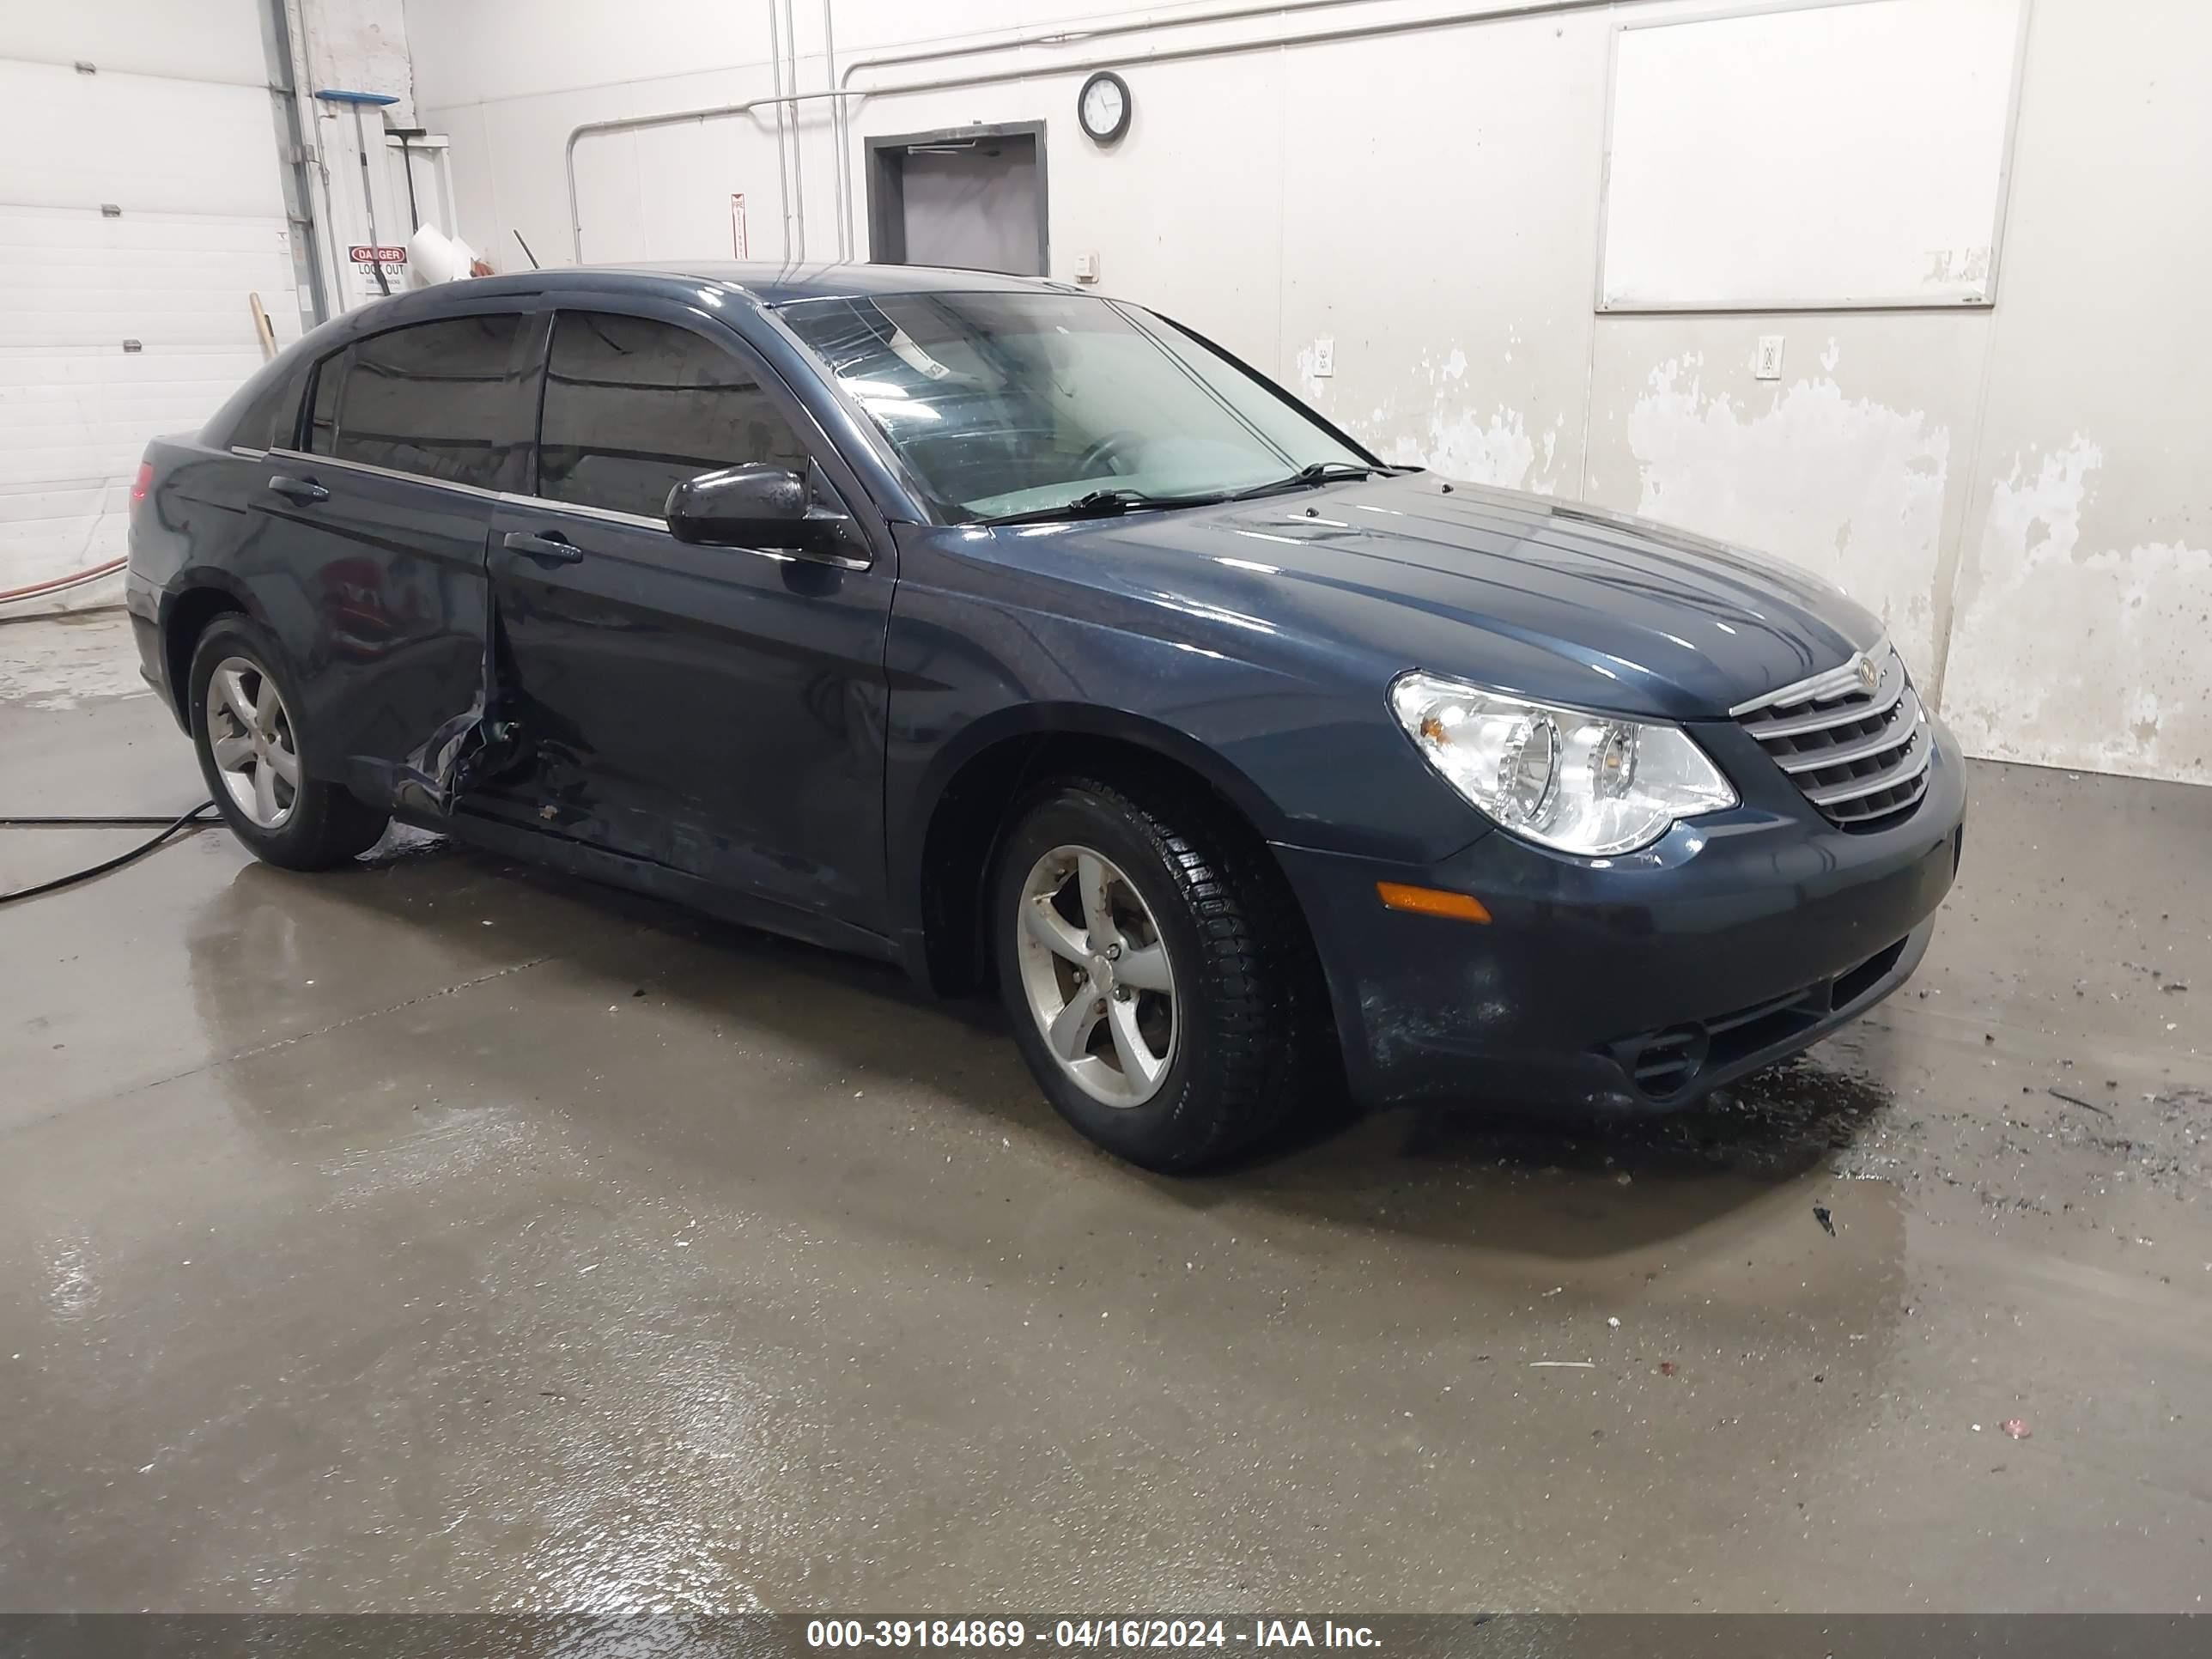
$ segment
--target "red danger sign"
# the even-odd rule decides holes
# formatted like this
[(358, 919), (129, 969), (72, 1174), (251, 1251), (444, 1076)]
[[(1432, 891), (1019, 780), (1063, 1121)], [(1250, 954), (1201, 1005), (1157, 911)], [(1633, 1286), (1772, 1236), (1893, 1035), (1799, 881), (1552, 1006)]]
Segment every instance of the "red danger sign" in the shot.
[(355, 245), (349, 247), (349, 253), (351, 262), (362, 264), (375, 263), (386, 264), (404, 264), (407, 259), (407, 249), (402, 246)]

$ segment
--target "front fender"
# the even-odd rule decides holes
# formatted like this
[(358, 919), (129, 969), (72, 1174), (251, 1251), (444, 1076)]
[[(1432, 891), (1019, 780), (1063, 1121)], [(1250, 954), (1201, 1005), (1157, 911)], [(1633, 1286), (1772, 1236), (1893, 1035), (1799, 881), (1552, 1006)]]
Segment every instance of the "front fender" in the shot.
[(902, 535), (901, 580), (887, 638), (886, 819), (891, 892), (915, 892), (928, 824), (945, 793), (975, 757), (1011, 738), (1063, 732), (1116, 740), (1165, 755), (1208, 780), (1268, 841), (1401, 862), (1435, 862), (1476, 841), (1492, 826), (1429, 769), (1390, 714), (1376, 665), (1339, 660), (1325, 642), (1291, 640), (1249, 619), (1167, 605), (962, 557), (951, 531)]
[(1254, 781), (1191, 733), (1132, 710), (1065, 701), (1012, 702), (993, 709), (959, 730), (931, 757), (915, 789), (915, 805), (919, 821), (926, 823), (961, 770), (986, 751), (1012, 740), (1047, 736), (1089, 737), (1146, 750), (1177, 763), (1206, 779), (1270, 840), (1284, 839), (1289, 826), (1277, 805)]

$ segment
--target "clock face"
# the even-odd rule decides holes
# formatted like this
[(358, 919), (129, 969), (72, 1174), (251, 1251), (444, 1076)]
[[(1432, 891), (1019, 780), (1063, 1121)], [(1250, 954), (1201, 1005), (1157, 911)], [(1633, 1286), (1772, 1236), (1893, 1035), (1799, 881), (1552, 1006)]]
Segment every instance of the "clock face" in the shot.
[(1126, 84), (1112, 74), (1103, 73), (1093, 76), (1085, 85), (1079, 100), (1079, 117), (1086, 133), (1096, 142), (1109, 143), (1121, 137), (1129, 120), (1130, 100)]

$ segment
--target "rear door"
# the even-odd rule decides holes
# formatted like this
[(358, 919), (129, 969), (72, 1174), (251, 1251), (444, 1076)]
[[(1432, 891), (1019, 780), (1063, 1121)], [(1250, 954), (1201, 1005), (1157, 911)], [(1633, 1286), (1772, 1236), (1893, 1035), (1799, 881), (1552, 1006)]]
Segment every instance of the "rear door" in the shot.
[(562, 309), (550, 315), (540, 434), (528, 494), (497, 504), (489, 570), (526, 750), (535, 761), (526, 781), (532, 820), (555, 832), (680, 870), (787, 909), (879, 932), (884, 925), (882, 788), (885, 683), (882, 656), (896, 556), (872, 519), (857, 519), (848, 556), (820, 560), (779, 550), (686, 545), (671, 537), (662, 514), (672, 486), (702, 471), (762, 461), (807, 474), (824, 499), (859, 516), (874, 510), (799, 399), (727, 327), (678, 307)]
[(283, 643), (296, 656), (313, 768), (377, 801), (440, 812), (449, 807), (453, 773), (484, 709), (489, 629), (486, 549), (497, 493), (522, 481), (532, 430), (532, 359), (522, 314), (508, 308), (416, 324), (363, 338), (316, 366), (304, 449), (272, 448), (264, 459), (259, 507), (266, 514), (265, 574), (256, 584)]

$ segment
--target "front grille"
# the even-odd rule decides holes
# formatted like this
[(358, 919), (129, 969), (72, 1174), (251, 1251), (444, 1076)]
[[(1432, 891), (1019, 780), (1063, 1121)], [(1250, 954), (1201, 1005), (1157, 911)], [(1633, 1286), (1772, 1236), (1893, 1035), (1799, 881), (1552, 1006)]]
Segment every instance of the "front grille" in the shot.
[(1849, 831), (1868, 831), (1888, 827), (1913, 811), (1926, 791), (1934, 741), (1900, 656), (1885, 642), (1872, 653), (1731, 711), (1823, 815)]

